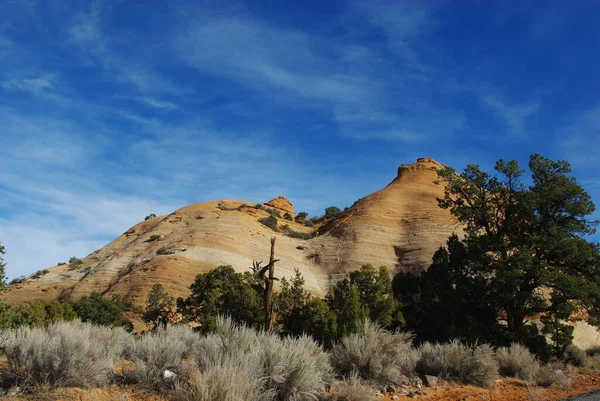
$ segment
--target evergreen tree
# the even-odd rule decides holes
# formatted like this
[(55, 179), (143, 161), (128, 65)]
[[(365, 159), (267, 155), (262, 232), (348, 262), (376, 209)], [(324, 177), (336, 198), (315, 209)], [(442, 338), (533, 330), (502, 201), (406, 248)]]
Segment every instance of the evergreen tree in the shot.
[(309, 292), (304, 288), (304, 279), (300, 273), (299, 270), (295, 269), (295, 276), (289, 281), (285, 278), (281, 278), (281, 288), (279, 293), (275, 297), (275, 310), (277, 317), (278, 323), (281, 327), (281, 331), (286, 334), (299, 335), (308, 332), (305, 327), (306, 323), (303, 318), (305, 316), (302, 312), (312, 297)]
[(146, 304), (146, 308), (142, 314), (142, 317), (145, 322), (151, 324), (153, 330), (160, 326), (166, 329), (169, 322), (172, 322), (175, 316), (175, 305), (174, 298), (166, 293), (163, 288), (162, 284), (155, 284), (148, 295)]
[(217, 315), (229, 315), (233, 320), (244, 323), (259, 329), (264, 323), (264, 312), (262, 302), (256, 291), (252, 288), (255, 278), (250, 274), (244, 274), (236, 273), (232, 266), (227, 265), (218, 267), (207, 273), (197, 275), (195, 280), (190, 287), (191, 293), (186, 299), (178, 298), (177, 303), (178, 310), (185, 319), (201, 324), (203, 331), (210, 331), (215, 329)]
[(337, 282), (335, 286), (331, 286), (326, 297), (326, 302), (335, 315), (335, 323), (332, 323), (332, 337), (338, 339), (359, 331), (363, 321), (369, 317), (369, 310), (361, 304), (360, 298), (360, 294), (356, 285), (352, 284), (346, 277), (344, 279)]
[[(571, 170), (567, 162), (549, 160), (535, 153), (529, 160), (531, 183), (527, 188), (522, 179), (524, 172), (515, 161), (508, 162), (501, 160), (496, 163), (497, 176), (493, 176), (470, 164), (460, 175), (450, 168), (439, 170), (440, 182), (446, 184), (444, 199), (438, 199), (440, 207), (448, 209), (464, 228), (465, 234), (463, 240), (452, 239), (454, 249), (438, 251), (436, 263), (443, 269), (448, 268), (451, 275), (438, 286), (425, 275), (425, 289), (419, 294), (422, 300), (440, 301), (434, 309), (447, 325), (457, 323), (457, 317), (445, 309), (446, 301), (454, 299), (476, 321), (483, 318), (487, 323), (492, 317), (504, 322), (496, 324), (516, 341), (527, 343), (540, 340), (537, 331), (527, 322), (531, 317), (546, 316), (545, 323), (575, 320), (583, 315), (588, 316), (589, 323), (598, 324), (600, 316), (600, 254), (598, 244), (588, 242), (584, 237), (594, 232), (595, 223), (587, 218), (595, 209), (589, 196), (570, 174)], [(467, 328), (464, 323), (457, 325), (461, 332)], [(553, 331), (550, 326), (545, 332)]]
[(377, 270), (369, 264), (362, 266), (360, 270), (354, 271), (349, 274), (350, 283), (356, 286), (359, 293), (361, 304), (368, 309), (370, 320), (388, 328), (397, 328), (404, 325), (404, 319), (393, 294), (392, 286), (389, 272), (385, 266), (382, 266)]

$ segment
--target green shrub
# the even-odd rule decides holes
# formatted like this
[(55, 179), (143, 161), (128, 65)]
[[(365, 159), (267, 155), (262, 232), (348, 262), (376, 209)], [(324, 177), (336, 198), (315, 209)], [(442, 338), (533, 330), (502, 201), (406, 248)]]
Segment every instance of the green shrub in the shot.
[(314, 227), (314, 223), (310, 220), (306, 220), (302, 223), (307, 227), (312, 227), (310, 228)]
[(186, 319), (200, 325), (205, 332), (215, 330), (218, 315), (224, 315), (229, 316), (239, 322), (243, 322), (254, 327), (261, 327), (264, 323), (264, 312), (262, 300), (255, 289), (251, 286), (254, 282), (250, 273), (242, 274), (235, 271), (231, 265), (218, 267), (206, 273), (198, 274), (190, 287), (190, 295), (186, 298), (177, 298), (178, 311)]
[(46, 269), (43, 270), (39, 270), (30, 277), (33, 279), (37, 279), (50, 272)]
[(270, 214), (272, 216), (278, 217), (281, 218), (281, 214), (280, 214), (279, 210), (268, 208), (264, 208), (263, 210)]
[(154, 234), (149, 237), (149, 241), (151, 241), (151, 242), (160, 240), (161, 236), (157, 234)]
[(60, 262), (56, 265), (59, 266), (66, 265), (66, 263), (64, 262)]
[(257, 209), (262, 210), (266, 209), (265, 208), (263, 204), (256, 204), (254, 207)]
[(152, 214), (147, 215), (144, 220), (146, 221), (150, 219), (156, 218), (157, 217), (154, 213), (150, 213)]
[(353, 374), (357, 374), (362, 379), (381, 384), (401, 384), (414, 376), (416, 364), (418, 358), (417, 354), (411, 347), (413, 337), (410, 333), (394, 332), (389, 332), (370, 322), (366, 321), (359, 332), (343, 338), (340, 343), (335, 345), (331, 352), (331, 361), (336, 372), (346, 378), (351, 378)]
[(510, 347), (501, 347), (496, 350), (496, 358), (499, 364), (499, 374), (503, 376), (513, 377), (528, 381), (533, 381), (540, 365), (538, 361), (533, 354), (531, 354), (527, 348), (514, 342)]
[(72, 302), (72, 307), (83, 322), (87, 322), (99, 325), (112, 326), (123, 326), (128, 327), (132, 324), (123, 317), (126, 307), (122, 302), (121, 297), (115, 294), (109, 299), (104, 298), (102, 295), (96, 292), (92, 292), (89, 296), (85, 296), (77, 300)]
[(5, 313), (6, 325), (11, 328), (17, 328), (23, 326), (32, 327), (40, 327), (55, 323), (62, 321), (71, 321), (77, 318), (77, 314), (69, 303), (56, 301), (39, 301), (16, 305), (11, 308)]
[(308, 213), (306, 212), (300, 212), (296, 215), (295, 220), (295, 221), (299, 223), (307, 219), (308, 215)]
[(453, 341), (445, 344), (437, 344), (425, 343), (419, 348), (420, 356), (417, 365), (417, 372), (424, 375), (439, 376), (443, 378), (461, 383), (479, 385), (477, 386), (491, 387), (498, 373), (498, 363), (494, 357), (494, 353), (491, 347), (487, 345), (482, 345), (471, 347), (461, 344), (457, 341)]
[(277, 223), (277, 218), (271, 215), (271, 216), (264, 218), (262, 218), (258, 219), (259, 222), (267, 227), (271, 228), (274, 231), (278, 232)]
[(83, 261), (80, 259), (76, 257), (71, 257), (68, 262), (69, 266), (70, 269), (73, 270), (78, 268), (82, 266), (83, 265)]
[(21, 284), (25, 282), (26, 281), (26, 277), (22, 275), (23, 276), (20, 276), (11, 280), (9, 283), (9, 285)]
[(293, 216), (288, 212), (286, 212), (285, 214), (284, 212), (283, 218), (287, 220), (291, 221), (293, 220)]
[(341, 211), (338, 207), (334, 206), (330, 206), (325, 209), (325, 217), (329, 218), (333, 218), (338, 217), (341, 212)]

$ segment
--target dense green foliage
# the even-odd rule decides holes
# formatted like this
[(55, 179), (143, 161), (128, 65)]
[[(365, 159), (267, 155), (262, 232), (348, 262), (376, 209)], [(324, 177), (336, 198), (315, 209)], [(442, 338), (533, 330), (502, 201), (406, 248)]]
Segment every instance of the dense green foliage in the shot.
[(190, 287), (191, 293), (186, 299), (178, 298), (177, 305), (180, 313), (188, 320), (201, 325), (203, 331), (211, 331), (215, 329), (217, 315), (226, 315), (238, 322), (242, 322), (252, 327), (260, 328), (264, 323), (264, 316), (262, 300), (258, 294), (251, 286), (255, 283), (250, 273), (243, 274), (235, 272), (231, 265), (217, 267), (207, 273), (197, 275), (194, 282)]
[(33, 327), (43, 326), (60, 321), (70, 321), (78, 317), (70, 304), (66, 302), (52, 301), (38, 301), (11, 306), (0, 302), (0, 329), (14, 329), (22, 326)]
[(307, 219), (308, 217), (308, 213), (306, 212), (300, 212), (296, 215), (295, 220), (297, 222), (301, 222)]
[(404, 320), (397, 301), (394, 297), (390, 275), (386, 267), (382, 266), (377, 269), (368, 264), (362, 266), (360, 270), (354, 271), (349, 274), (350, 283), (356, 286), (359, 294), (360, 304), (364, 306), (369, 312), (369, 317), (372, 322), (376, 322), (380, 325), (387, 328), (396, 328), (404, 326)]
[[(297, 336), (308, 334), (327, 347), (349, 334), (358, 332), (367, 318), (389, 328), (400, 327), (403, 323), (402, 315), (393, 296), (391, 282), (387, 270), (383, 267), (377, 270), (366, 264), (361, 270), (354, 272), (330, 288), (325, 299), (314, 298), (304, 287), (305, 282), (298, 270), (290, 281), (282, 277), (280, 291), (275, 295), (274, 308), (276, 319), (276, 328), (283, 334)], [(262, 299), (255, 289), (256, 277), (249, 273), (236, 273), (231, 266), (220, 266), (210, 272), (198, 275), (190, 288), (192, 293), (185, 299), (179, 298), (177, 304), (180, 312), (186, 319), (200, 324), (206, 332), (215, 330), (215, 323), (218, 315), (226, 315), (235, 320), (258, 328), (262, 326), (264, 315)]]
[(445, 197), (438, 200), (440, 207), (448, 209), (464, 228), (464, 238), (450, 237), (447, 248), (437, 250), (430, 270), (419, 278), (396, 276), (394, 285), (397, 295), (403, 304), (409, 328), (414, 329), (421, 340), (440, 340), (444, 338), (461, 338), (471, 341), (477, 339), (499, 343), (514, 341), (524, 343), (541, 355), (547, 352), (544, 339), (533, 324), (528, 322), (531, 317), (543, 316), (543, 333), (551, 334), (558, 354), (570, 343), (572, 337), (561, 321), (575, 320), (584, 312), (591, 324), (598, 324), (600, 315), (600, 256), (598, 244), (588, 242), (584, 237), (594, 232), (595, 223), (586, 218), (595, 210), (590, 197), (570, 174), (571, 170), (567, 162), (549, 160), (535, 153), (529, 160), (530, 183), (527, 187), (522, 178), (524, 173), (516, 161), (497, 161), (495, 168), (497, 175), (491, 175), (471, 164), (460, 175), (448, 168), (439, 172), (440, 181), (446, 184)]
[(96, 292), (92, 292), (89, 296), (85, 296), (77, 300), (72, 302), (72, 307), (82, 321), (100, 325), (104, 325), (113, 327), (120, 326), (130, 327), (131, 323), (123, 316), (127, 309), (123, 303), (120, 296), (115, 294), (109, 299), (105, 298), (100, 294)]
[(341, 211), (342, 210), (335, 206), (330, 206), (325, 209), (325, 217), (329, 218), (333, 218), (338, 216), (341, 212)]
[(175, 307), (174, 297), (168, 295), (163, 288), (162, 284), (155, 284), (148, 295), (145, 309), (142, 314), (142, 319), (147, 323), (151, 325), (153, 330), (159, 327), (166, 329), (168, 324), (173, 321), (175, 314), (174, 306)]

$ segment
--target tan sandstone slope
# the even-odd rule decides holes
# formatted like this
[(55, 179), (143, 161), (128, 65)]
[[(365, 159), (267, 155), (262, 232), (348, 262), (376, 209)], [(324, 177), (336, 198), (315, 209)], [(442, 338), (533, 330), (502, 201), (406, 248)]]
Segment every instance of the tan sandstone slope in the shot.
[[(387, 266), (392, 272), (403, 271), (418, 272), (429, 265), (433, 252), (446, 241), (449, 234), (456, 228), (447, 211), (437, 208), (436, 197), (443, 195), (443, 187), (434, 184), (440, 164), (431, 159), (421, 158), (414, 164), (401, 166), (396, 177), (387, 187), (358, 201), (340, 217), (319, 227), (318, 237), (308, 240), (296, 239), (273, 231), (259, 222), (259, 218), (268, 216), (267, 212), (240, 201), (230, 200), (205, 202), (184, 207), (167, 216), (161, 216), (139, 223), (109, 244), (84, 258), (82, 267), (74, 269), (67, 265), (51, 267), (47, 274), (14, 287), (6, 296), (8, 301), (15, 302), (43, 299), (76, 298), (94, 291), (106, 294), (121, 294), (127, 303), (141, 304), (154, 283), (162, 283), (171, 295), (186, 296), (190, 284), (198, 273), (205, 272), (219, 265), (230, 264), (238, 271), (244, 271), (256, 260), (265, 260), (269, 253), (269, 237), (277, 236), (276, 255), (281, 260), (276, 267), (280, 276), (289, 276), (298, 268), (305, 278), (307, 287), (316, 294), (324, 294), (332, 280), (367, 263)], [(282, 196), (265, 203), (266, 207), (277, 209), (282, 216), (286, 213), (297, 216), (290, 201)], [(280, 218), (278, 223), (280, 227), (286, 224), (296, 232), (312, 232), (311, 228)]]

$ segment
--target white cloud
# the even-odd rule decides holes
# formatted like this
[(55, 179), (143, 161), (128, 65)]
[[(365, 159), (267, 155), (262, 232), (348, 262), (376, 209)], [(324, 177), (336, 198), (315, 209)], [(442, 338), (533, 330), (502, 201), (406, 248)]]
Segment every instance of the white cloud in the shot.
[(157, 109), (172, 110), (178, 108), (177, 104), (171, 102), (158, 100), (158, 99), (147, 97), (140, 97), (135, 99)]
[(47, 74), (47, 75), (36, 77), (12, 77), (1, 82), (1, 86), (7, 90), (17, 90), (24, 91), (36, 96), (49, 93), (55, 87), (53, 75)]
[(357, 77), (345, 74), (335, 66), (335, 62), (322, 55), (326, 49), (319, 39), (302, 32), (279, 28), (248, 18), (221, 17), (199, 22), (192, 21), (189, 29), (181, 33), (176, 44), (183, 59), (201, 71), (226, 76), (243, 84), (259, 88), (268, 85), (270, 89), (284, 89), (310, 99), (346, 102), (352, 99), (373, 97), (369, 87)]

